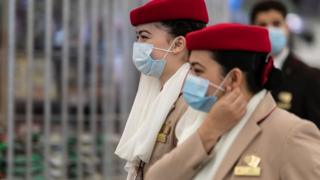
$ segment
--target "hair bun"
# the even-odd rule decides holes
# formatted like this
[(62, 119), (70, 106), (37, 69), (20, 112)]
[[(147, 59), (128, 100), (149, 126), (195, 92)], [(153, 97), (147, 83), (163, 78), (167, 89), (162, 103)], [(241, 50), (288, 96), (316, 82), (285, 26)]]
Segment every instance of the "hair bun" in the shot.
[(272, 90), (280, 86), (283, 82), (282, 72), (281, 70), (274, 67), (273, 67), (270, 73), (269, 74), (268, 80), (264, 85), (263, 87), (267, 89), (268, 90)]

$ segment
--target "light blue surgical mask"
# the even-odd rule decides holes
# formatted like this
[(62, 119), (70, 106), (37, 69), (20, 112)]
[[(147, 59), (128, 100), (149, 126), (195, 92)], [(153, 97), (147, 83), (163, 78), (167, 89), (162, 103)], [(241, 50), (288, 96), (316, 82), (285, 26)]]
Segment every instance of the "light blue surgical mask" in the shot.
[(272, 49), (271, 53), (272, 55), (276, 55), (280, 53), (285, 47), (287, 44), (287, 39), (285, 31), (283, 29), (270, 26), (269, 28), (268, 26), (269, 36), (270, 40)]
[[(206, 79), (192, 75), (193, 74), (188, 74), (188, 75), (185, 81), (183, 89), (183, 96), (188, 105), (197, 110), (204, 112), (209, 112), (214, 104), (216, 103), (217, 99), (217, 93), (220, 91), (224, 92), (226, 90), (225, 89), (221, 87), (224, 85), (226, 78), (227, 80), (228, 74), (226, 77), (221, 83), (220, 85), (217, 85), (213, 83)], [(206, 95), (209, 87), (210, 86), (217, 88), (213, 95), (209, 96)]]
[[(135, 42), (133, 46), (133, 62), (137, 69), (142, 73), (148, 76), (151, 76), (159, 78), (162, 74), (165, 67), (166, 62), (165, 59), (166, 58), (168, 54), (172, 52), (171, 49), (174, 43), (174, 41), (169, 48), (170, 49), (155, 48), (154, 45), (146, 43)], [(152, 59), (151, 54), (154, 49), (156, 50), (165, 51), (166, 53), (163, 57), (162, 59)]]

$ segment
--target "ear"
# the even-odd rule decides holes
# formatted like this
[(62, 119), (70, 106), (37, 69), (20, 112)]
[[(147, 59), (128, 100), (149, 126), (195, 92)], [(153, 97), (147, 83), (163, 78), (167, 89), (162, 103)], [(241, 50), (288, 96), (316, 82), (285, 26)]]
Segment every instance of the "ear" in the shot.
[(229, 79), (227, 85), (228, 83), (227, 87), (228, 86), (232, 89), (234, 89), (238, 87), (242, 87), (241, 86), (245, 79), (245, 75), (244, 74), (239, 68), (236, 68), (232, 70), (229, 75)]
[(186, 41), (185, 37), (181, 36), (177, 36), (179, 37), (175, 38), (172, 50), (174, 54), (178, 54), (183, 51), (185, 50), (186, 46)]

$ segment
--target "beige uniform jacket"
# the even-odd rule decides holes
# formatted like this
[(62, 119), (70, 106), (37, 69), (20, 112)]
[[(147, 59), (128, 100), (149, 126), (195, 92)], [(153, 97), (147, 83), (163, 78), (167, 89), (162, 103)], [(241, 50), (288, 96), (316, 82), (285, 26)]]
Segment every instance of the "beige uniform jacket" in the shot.
[[(269, 92), (259, 105), (248, 122), (242, 130), (227, 153), (217, 172), (216, 176), (211, 178), (213, 180), (320, 180), (320, 132), (314, 124), (308, 121), (303, 120), (296, 116), (276, 107), (276, 103)], [(169, 153), (164, 156), (151, 167), (147, 173), (146, 180), (189, 180), (212, 158), (206, 152), (199, 136), (196, 132), (188, 139)], [(236, 175), (234, 171), (236, 167), (244, 166), (249, 167), (244, 158), (253, 155), (260, 158), (261, 160), (258, 166), (262, 172), (258, 175), (249, 177), (250, 173), (242, 175)]]
[(135, 180), (143, 180), (147, 170), (158, 160), (177, 146), (177, 140), (175, 136), (175, 128), (178, 121), (184, 113), (188, 107), (185, 101), (184, 100), (182, 95), (180, 95), (176, 102), (172, 107), (158, 135), (158, 137), (151, 156), (149, 163), (145, 164), (146, 163), (141, 162), (138, 171), (138, 176)]

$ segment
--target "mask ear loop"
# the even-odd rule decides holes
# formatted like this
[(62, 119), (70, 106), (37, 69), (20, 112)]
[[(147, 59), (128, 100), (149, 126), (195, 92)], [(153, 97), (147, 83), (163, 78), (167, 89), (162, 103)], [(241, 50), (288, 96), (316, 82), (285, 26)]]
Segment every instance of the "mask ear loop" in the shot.
[(225, 89), (223, 88), (222, 87), (230, 75), (230, 73), (228, 73), (224, 79), (220, 84), (219, 86), (216, 85), (212, 83), (209, 85), (212, 85), (216, 88), (218, 89), (214, 92), (214, 94), (212, 95), (216, 96), (218, 92), (218, 90), (223, 91), (221, 92), (225, 92)]
[[(223, 88), (217, 85), (210, 82), (209, 81), (209, 85), (217, 89), (217, 90), (224, 91), (225, 91)], [(213, 94), (216, 95), (216, 92)]]
[(161, 59), (165, 59), (168, 55), (168, 54), (173, 52), (171, 49), (173, 46), (177, 38), (175, 38), (168, 49), (165, 49), (153, 47), (153, 49), (164, 51), (167, 53), (163, 56), (163, 58)]

